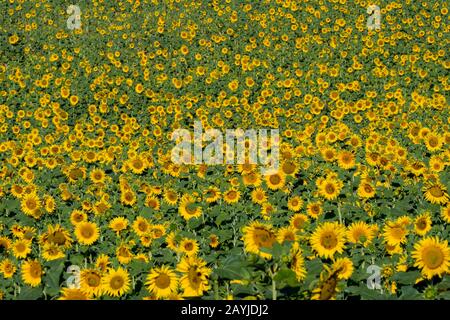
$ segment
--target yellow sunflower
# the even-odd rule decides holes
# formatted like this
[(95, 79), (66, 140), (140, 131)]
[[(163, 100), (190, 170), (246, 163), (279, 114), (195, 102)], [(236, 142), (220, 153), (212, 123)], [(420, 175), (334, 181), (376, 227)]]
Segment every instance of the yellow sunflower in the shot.
[(133, 227), (134, 232), (139, 236), (143, 236), (147, 234), (149, 232), (150, 228), (150, 224), (147, 219), (143, 218), (145, 217), (138, 216), (133, 223), (132, 227)]
[(15, 257), (19, 259), (23, 259), (27, 257), (31, 252), (31, 241), (24, 239), (18, 239), (13, 243), (12, 248), (13, 253), (14, 257)]
[(39, 197), (35, 194), (31, 194), (26, 194), (22, 197), (21, 204), (21, 208), (23, 212), (27, 215), (33, 216), (36, 212), (41, 206)]
[(91, 222), (90, 222), (85, 221), (81, 222), (75, 226), (75, 236), (76, 236), (79, 243), (86, 245), (91, 245), (98, 240), (99, 236), (100, 236), (99, 229), (95, 223)]
[(179, 248), (180, 251), (190, 256), (191, 255), (196, 255), (199, 249), (199, 246), (196, 240), (188, 239), (189, 238), (185, 238), (180, 241)]
[(223, 196), (223, 200), (227, 203), (229, 204), (233, 204), (238, 202), (240, 198), (240, 192), (233, 188), (224, 192)]
[(274, 231), (272, 226), (267, 224), (263, 224), (257, 221), (253, 221), (247, 226), (243, 228), (243, 237), (245, 249), (248, 252), (260, 255), (262, 257), (267, 259), (271, 259), (271, 254), (261, 251), (261, 248), (272, 248), (272, 247), (276, 240), (276, 235)]
[(4, 259), (0, 264), (0, 272), (3, 273), (3, 277), (6, 279), (12, 278), (17, 269), (13, 262), (9, 259)]
[(298, 212), (303, 206), (303, 200), (298, 196), (294, 196), (288, 200), (288, 209), (294, 211), (294, 212)]
[(353, 273), (354, 269), (352, 260), (347, 257), (343, 257), (345, 258), (339, 258), (335, 260), (332, 266), (332, 270), (333, 270), (337, 271), (338, 277), (339, 279), (343, 279), (345, 280), (350, 278)]
[(276, 172), (265, 176), (265, 181), (267, 185), (268, 188), (272, 190), (277, 190), (283, 188), (285, 184), (285, 174), (280, 171), (278, 171)]
[(304, 229), (304, 228), (308, 222), (309, 219), (307, 215), (303, 214), (296, 214), (292, 216), (290, 220), (290, 225), (296, 229), (298, 231)]
[(101, 296), (102, 292), (102, 276), (101, 272), (94, 269), (85, 269), (80, 272), (80, 287), (81, 291), (85, 293), (89, 296)]
[(346, 235), (347, 233), (347, 238), (349, 242), (357, 244), (361, 244), (365, 247), (367, 247), (371, 242), (374, 237), (374, 228), (365, 222), (359, 221), (355, 222), (354, 222), (349, 226)]
[(414, 222), (414, 232), (420, 236), (423, 236), (427, 234), (431, 229), (432, 226), (431, 213), (427, 211), (417, 216)]
[(130, 290), (130, 280), (129, 275), (127, 270), (120, 267), (117, 270), (111, 269), (109, 271), (102, 279), (102, 290), (107, 294), (114, 297), (118, 297), (123, 295)]
[(126, 229), (128, 225), (128, 220), (124, 217), (117, 217), (113, 219), (112, 219), (109, 224), (109, 228), (111, 229), (118, 234), (122, 231)]
[(164, 266), (153, 268), (148, 275), (145, 284), (149, 292), (156, 295), (157, 298), (166, 298), (175, 293), (176, 293), (178, 286), (178, 278), (174, 271), (170, 267), (162, 265)]
[(441, 216), (444, 221), (448, 223), (450, 223), (450, 204), (449, 204), (446, 206), (441, 208)]
[(202, 208), (197, 205), (196, 206), (195, 200), (192, 196), (188, 195), (184, 195), (181, 200), (179, 206), (178, 210), (181, 216), (186, 220), (187, 220), (201, 216), (202, 212)]
[(72, 288), (63, 288), (61, 291), (62, 295), (57, 299), (60, 300), (90, 300), (88, 296), (89, 295), (85, 293), (80, 289)]
[(438, 182), (436, 183), (428, 183), (428, 184), (424, 186), (423, 190), (425, 194), (424, 195), (426, 200), (434, 204), (446, 204), (449, 200), (449, 196), (446, 191), (446, 187), (442, 184)]
[(441, 240), (437, 237), (428, 237), (421, 240), (414, 245), (414, 251), (412, 252), (412, 256), (415, 260), (414, 266), (421, 268), (422, 273), (427, 279), (431, 279), (434, 276), (440, 276), (448, 272), (449, 272), (450, 260), (450, 250), (448, 246), (447, 240)]
[(29, 260), (22, 263), (21, 272), (22, 279), (24, 283), (33, 287), (34, 287), (38, 286), (41, 282), (41, 278), (43, 274), (43, 271), (40, 263), (36, 260)]
[(201, 296), (206, 291), (210, 288), (208, 279), (210, 274), (211, 274), (212, 270), (206, 266), (206, 262), (199, 258), (192, 256), (187, 256), (182, 258), (180, 262), (177, 266), (177, 270), (182, 273), (180, 280), (181, 286), (183, 290), (183, 296), (188, 297), (192, 297)]
[(310, 240), (312, 248), (315, 250), (320, 257), (327, 258), (333, 257), (336, 252), (342, 253), (345, 246), (345, 227), (340, 224), (336, 222), (325, 222), (316, 228), (316, 229), (311, 236)]

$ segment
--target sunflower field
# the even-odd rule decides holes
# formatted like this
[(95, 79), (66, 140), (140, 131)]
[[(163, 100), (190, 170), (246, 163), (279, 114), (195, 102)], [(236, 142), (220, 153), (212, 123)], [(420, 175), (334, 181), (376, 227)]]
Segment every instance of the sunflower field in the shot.
[[(280, 300), (339, 299), (450, 299), (450, 169), (450, 65), (449, 2), (440, 0), (259, 0), (99, 0), (71, 2), (56, 0), (0, 0), (0, 273), (0, 299), (13, 300), (56, 299), (148, 300), (157, 299)], [(262, 175), (259, 164), (181, 164), (171, 161), (172, 133), (178, 129), (192, 130), (195, 120), (205, 128), (234, 129), (278, 129), (280, 134), (279, 169)], [(380, 26), (372, 29), (368, 22), (375, 20)]]

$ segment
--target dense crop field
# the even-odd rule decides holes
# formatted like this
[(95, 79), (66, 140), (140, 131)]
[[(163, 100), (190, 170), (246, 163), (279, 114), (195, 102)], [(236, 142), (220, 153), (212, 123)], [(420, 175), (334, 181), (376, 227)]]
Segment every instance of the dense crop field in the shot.
[[(0, 0), (0, 299), (364, 299), (450, 299), (450, 198), (449, 17), (447, 0), (414, 1), (304, 0), (249, 1), (97, 0), (68, 3), (55, 0)], [(269, 152), (279, 146), (278, 170), (261, 171), (262, 163), (193, 163), (173, 161), (174, 133), (178, 128), (193, 133), (196, 121), (205, 129), (279, 130), (279, 140), (261, 139)], [(248, 154), (260, 145), (244, 136)], [(225, 142), (219, 148), (230, 154), (232, 147)], [(368, 10), (369, 5), (377, 5), (381, 11)], [(194, 147), (207, 147), (206, 141)]]

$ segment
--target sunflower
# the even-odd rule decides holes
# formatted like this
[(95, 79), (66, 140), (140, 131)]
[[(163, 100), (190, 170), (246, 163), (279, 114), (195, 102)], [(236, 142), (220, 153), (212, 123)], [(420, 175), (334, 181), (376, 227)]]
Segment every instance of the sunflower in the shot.
[(336, 222), (325, 222), (316, 228), (310, 238), (311, 245), (313, 249), (317, 252), (320, 257), (327, 258), (333, 257), (336, 252), (342, 253), (345, 246), (345, 228), (340, 224)]
[(89, 296), (100, 296), (102, 293), (102, 273), (94, 269), (85, 269), (80, 272), (80, 287), (81, 291), (85, 293)]
[(95, 223), (91, 222), (83, 221), (85, 222), (81, 222), (75, 226), (75, 234), (77, 238), (79, 243), (86, 245), (92, 245), (93, 243), (97, 241), (100, 235), (99, 233), (99, 229)]
[(100, 254), (97, 258), (95, 263), (95, 267), (101, 271), (101, 272), (105, 272), (108, 268), (110, 264), (110, 261), (108, 256), (104, 254)]
[(425, 144), (426, 148), (430, 151), (433, 152), (437, 151), (441, 149), (444, 142), (444, 141), (443, 137), (437, 134), (433, 133), (428, 133), (425, 138), (424, 136)]
[(188, 195), (184, 195), (181, 200), (180, 203), (178, 210), (181, 216), (186, 220), (187, 220), (201, 216), (202, 212), (202, 208), (195, 204), (195, 200), (192, 196)]
[(73, 241), (70, 236), (67, 230), (65, 230), (61, 225), (57, 224), (53, 226), (52, 225), (48, 225), (47, 230), (47, 232), (41, 235), (39, 239), (40, 244), (44, 246), (47, 244), (53, 244), (64, 247), (65, 248), (70, 248), (72, 244)]
[(420, 236), (423, 236), (431, 230), (432, 221), (430, 212), (426, 211), (415, 218), (414, 223), (414, 232)]
[(429, 183), (425, 186), (424, 186), (423, 190), (425, 194), (425, 199), (430, 202), (434, 204), (446, 204), (449, 200), (449, 196), (446, 191), (446, 187), (440, 183), (439, 182), (437, 183)]
[(283, 227), (279, 229), (278, 229), (276, 238), (279, 243), (283, 243), (287, 241), (295, 242), (298, 238), (296, 233), (296, 229), (291, 226), (286, 226), (288, 227)]
[(132, 206), (136, 203), (137, 199), (136, 194), (130, 189), (126, 189), (128, 190), (123, 190), (121, 193), (120, 200), (123, 205), (128, 206)]
[(175, 293), (176, 293), (178, 286), (178, 278), (174, 271), (169, 267), (163, 265), (163, 266), (151, 269), (147, 277), (145, 284), (149, 292), (156, 295), (157, 298), (166, 298)]
[(14, 257), (15, 257), (19, 259), (23, 259), (27, 257), (30, 252), (31, 254), (31, 242), (30, 240), (22, 239), (18, 239), (13, 243), (12, 248), (13, 253)]
[(126, 218), (122, 217), (117, 217), (113, 219), (112, 219), (109, 224), (109, 228), (113, 230), (117, 235), (122, 231), (126, 229), (128, 225), (128, 221)]
[(35, 194), (33, 193), (31, 194), (27, 194), (23, 195), (21, 202), (21, 208), (23, 212), (27, 215), (31, 216), (35, 215), (36, 212), (41, 206), (39, 197)]
[(134, 174), (140, 174), (144, 172), (147, 166), (146, 165), (146, 161), (145, 163), (144, 159), (139, 156), (137, 156), (128, 160), (128, 165), (131, 170)]
[(303, 229), (306, 225), (309, 219), (307, 215), (303, 214), (296, 214), (292, 216), (290, 220), (290, 225), (296, 229), (298, 231)]
[(321, 273), (319, 285), (312, 291), (311, 300), (334, 300), (336, 295), (338, 291), (338, 272), (330, 270), (331, 269), (327, 269)]
[(323, 211), (322, 204), (320, 201), (318, 201), (314, 202), (308, 203), (307, 207), (307, 211), (308, 215), (315, 219), (318, 219), (321, 214), (322, 216)]
[(116, 248), (116, 256), (119, 263), (124, 264), (128, 264), (133, 258), (133, 256), (128, 246), (124, 244), (120, 245)]
[(407, 225), (401, 223), (398, 220), (393, 222), (391, 221), (387, 221), (383, 229), (383, 236), (388, 245), (398, 245), (406, 243), (406, 238), (409, 233), (408, 228), (407, 230)]
[(28, 285), (34, 287), (38, 286), (41, 282), (41, 277), (43, 273), (43, 271), (40, 263), (36, 260), (29, 260), (22, 263), (21, 272), (23, 282)]
[(265, 181), (267, 185), (268, 188), (272, 190), (277, 190), (282, 188), (285, 184), (285, 175), (281, 171), (277, 171), (277, 172), (270, 174), (266, 175), (265, 177)]
[(98, 184), (104, 183), (106, 179), (106, 175), (104, 171), (101, 169), (95, 168), (97, 169), (93, 169), (90, 173), (89, 176), (92, 182)]
[(114, 297), (118, 297), (123, 295), (130, 290), (130, 280), (129, 275), (127, 270), (120, 267), (117, 270), (111, 269), (109, 271), (102, 279), (102, 290), (107, 294)]
[(188, 256), (182, 258), (180, 262), (177, 266), (177, 270), (182, 273), (180, 280), (181, 286), (183, 290), (183, 296), (188, 297), (194, 297), (203, 295), (203, 292), (207, 291), (210, 287), (208, 283), (208, 278), (212, 271), (210, 268), (206, 267), (206, 262), (199, 258), (192, 256)]
[(178, 201), (178, 193), (175, 191), (171, 189), (168, 189), (164, 191), (164, 193), (163, 197), (164, 201), (170, 205), (176, 205)]
[(299, 169), (299, 168), (296, 163), (290, 160), (286, 160), (288, 161), (284, 161), (281, 165), (281, 169), (282, 171), (285, 175), (294, 176), (298, 173)]
[(349, 242), (357, 244), (361, 244), (365, 247), (367, 247), (371, 242), (375, 235), (374, 233), (375, 229), (365, 222), (361, 221), (356, 221), (358, 222), (353, 222), (348, 228), (347, 233), (346, 231), (347, 238)]
[(58, 246), (54, 244), (48, 244), (44, 246), (42, 252), (42, 256), (46, 261), (50, 261), (60, 259), (65, 257), (65, 255), (61, 248), (61, 247)]
[(210, 187), (203, 191), (204, 199), (207, 203), (212, 203), (217, 202), (220, 198), (221, 194), (219, 189), (218, 188), (214, 186), (210, 186)]
[(0, 237), (0, 254), (4, 254), (5, 253), (10, 249), (11, 245), (11, 241), (8, 237), (2, 236), (4, 237)]
[(294, 196), (288, 200), (288, 209), (294, 211), (294, 212), (298, 212), (303, 206), (304, 203), (300, 196)]
[(345, 169), (350, 169), (354, 167), (355, 165), (355, 156), (352, 152), (348, 151), (342, 151), (337, 154), (338, 165), (339, 167)]
[(437, 237), (428, 237), (421, 240), (414, 245), (414, 251), (412, 252), (412, 256), (415, 260), (414, 266), (421, 268), (421, 272), (427, 279), (431, 279), (432, 277), (436, 275), (440, 277), (443, 274), (449, 272), (450, 262), (450, 250), (448, 246), (447, 240), (441, 240)]
[(253, 202), (258, 204), (262, 204), (266, 202), (267, 200), (267, 196), (265, 191), (261, 188), (255, 188), (251, 193), (251, 197)]
[(209, 244), (211, 248), (215, 248), (219, 246), (219, 239), (217, 235), (213, 234), (212, 234), (209, 236), (210, 242)]
[(365, 180), (361, 180), (357, 190), (357, 195), (362, 198), (371, 198), (375, 196), (375, 191), (376, 191), (373, 185), (369, 182)]
[(345, 280), (350, 278), (353, 273), (354, 269), (352, 260), (347, 257), (343, 257), (345, 258), (339, 258), (335, 260), (332, 266), (332, 270), (333, 270), (337, 271), (338, 275), (338, 279), (343, 279)]
[(446, 206), (441, 208), (441, 216), (444, 221), (448, 223), (450, 223), (450, 204), (449, 204)]
[(341, 180), (334, 178), (327, 178), (325, 179), (319, 179), (316, 183), (319, 189), (319, 194), (323, 197), (328, 200), (333, 200), (337, 198), (343, 186), (343, 182)]
[(10, 259), (4, 259), (0, 264), (0, 272), (3, 273), (3, 277), (7, 279), (11, 278), (15, 273), (17, 269), (16, 268), (16, 267)]
[(57, 299), (60, 300), (90, 300), (88, 296), (89, 295), (85, 293), (80, 289), (72, 288), (63, 288), (61, 293), (63, 294)]
[(195, 255), (197, 254), (199, 247), (199, 246), (196, 240), (188, 239), (189, 238), (185, 238), (180, 241), (179, 248), (180, 251), (188, 255), (188, 256)]
[(152, 224), (150, 228), (149, 233), (152, 237), (153, 239), (157, 239), (162, 237), (164, 236), (166, 232), (166, 228), (164, 225), (160, 224)]
[(392, 256), (392, 255), (397, 254), (402, 254), (403, 250), (400, 244), (391, 245), (386, 242), (385, 244), (385, 248), (388, 254)]
[(143, 236), (147, 234), (150, 228), (150, 223), (144, 217), (138, 216), (133, 223), (132, 227), (133, 227), (134, 232), (139, 236)]
[(243, 237), (245, 249), (248, 252), (260, 255), (262, 257), (267, 259), (271, 259), (271, 254), (261, 251), (262, 248), (271, 248), (276, 241), (276, 235), (274, 231), (272, 226), (267, 224), (263, 224), (257, 221), (253, 221), (247, 226), (243, 228)]
[(301, 281), (305, 279), (307, 275), (307, 271), (305, 267), (305, 261), (299, 246), (298, 243), (294, 243), (291, 249), (291, 254), (292, 258), (290, 264), (290, 268), (295, 272), (297, 280)]
[(224, 192), (223, 197), (224, 201), (229, 204), (233, 204), (238, 202), (240, 198), (240, 192), (233, 188)]
[(242, 176), (243, 182), (245, 186), (253, 186), (257, 187), (261, 185), (262, 181), (259, 173), (257, 172), (251, 172), (247, 174), (245, 174)]

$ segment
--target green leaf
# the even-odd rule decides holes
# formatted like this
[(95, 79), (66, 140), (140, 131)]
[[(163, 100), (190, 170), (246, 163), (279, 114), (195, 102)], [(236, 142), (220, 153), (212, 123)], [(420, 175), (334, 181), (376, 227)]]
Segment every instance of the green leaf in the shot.
[(287, 286), (294, 287), (299, 285), (299, 284), (298, 280), (297, 280), (295, 272), (290, 269), (285, 268), (287, 269), (283, 269), (279, 270), (273, 279), (277, 282), (277, 286), (279, 284), (289, 285)]
[(39, 298), (43, 295), (43, 291), (41, 286), (36, 287), (24, 286), (26, 287), (22, 287), (19, 296), (18, 294), (17, 300), (35, 300)]
[(411, 286), (403, 286), (401, 290), (402, 293), (399, 299), (404, 300), (414, 300), (421, 299), (422, 297), (420, 293), (415, 289)]
[(394, 280), (398, 282), (400, 284), (415, 284), (416, 279), (420, 277), (420, 272), (418, 271), (411, 271), (407, 272), (399, 272), (392, 276), (392, 280)]

